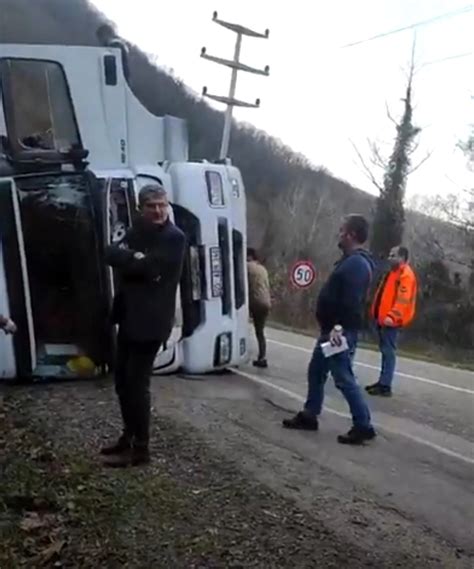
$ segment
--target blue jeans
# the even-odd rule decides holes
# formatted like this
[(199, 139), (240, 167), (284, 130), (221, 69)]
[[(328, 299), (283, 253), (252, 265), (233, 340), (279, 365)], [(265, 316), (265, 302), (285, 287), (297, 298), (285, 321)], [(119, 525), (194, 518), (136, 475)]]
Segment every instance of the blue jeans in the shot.
[(396, 357), (397, 341), (400, 329), (392, 327), (378, 327), (379, 346), (382, 356), (380, 377), (379, 382), (381, 386), (391, 389), (395, 371), (396, 363)]
[(330, 371), (337, 388), (341, 391), (349, 406), (352, 416), (354, 426), (365, 429), (372, 427), (370, 412), (354, 373), (352, 364), (357, 344), (357, 332), (346, 331), (345, 335), (349, 345), (349, 351), (342, 352), (326, 359), (321, 348), (321, 344), (328, 340), (328, 336), (321, 336), (317, 342), (308, 369), (308, 393), (305, 410), (314, 415), (320, 415), (323, 405), (325, 384)]

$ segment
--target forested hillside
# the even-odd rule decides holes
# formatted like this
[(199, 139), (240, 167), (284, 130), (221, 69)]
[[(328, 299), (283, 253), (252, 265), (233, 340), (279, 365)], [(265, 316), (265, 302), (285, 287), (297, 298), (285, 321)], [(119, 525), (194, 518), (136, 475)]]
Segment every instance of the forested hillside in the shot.
[[(274, 314), (281, 322), (301, 327), (309, 326), (312, 322), (311, 309), (314, 293), (289, 292), (287, 285), (287, 272), (290, 262), (301, 256), (313, 258), (322, 278), (328, 272), (337, 254), (333, 243), (339, 220), (345, 213), (356, 212), (371, 215), (375, 198), (328, 174), (325, 170), (312, 167), (305, 158), (293, 152), (281, 142), (249, 126), (235, 124), (232, 132), (230, 154), (236, 165), (241, 169), (247, 189), (249, 204), (249, 242), (260, 249), (271, 270), (277, 303)], [(421, 307), (425, 313), (413, 331), (436, 343), (449, 343), (452, 335), (460, 326), (467, 327), (474, 338), (474, 309), (468, 293), (473, 260), (461, 233), (455, 227), (429, 217), (407, 212), (406, 244), (413, 250), (415, 262), (423, 279)], [(131, 85), (136, 94), (151, 111), (159, 115), (168, 114), (186, 118), (189, 128), (191, 158), (217, 158), (224, 115), (213, 109), (188, 89), (182, 82), (154, 64), (137, 46), (131, 46), (130, 65)], [(97, 45), (96, 30), (107, 19), (85, 0), (0, 0), (0, 42), (56, 43), (63, 44)], [(289, 107), (281, 112), (292, 112)]]

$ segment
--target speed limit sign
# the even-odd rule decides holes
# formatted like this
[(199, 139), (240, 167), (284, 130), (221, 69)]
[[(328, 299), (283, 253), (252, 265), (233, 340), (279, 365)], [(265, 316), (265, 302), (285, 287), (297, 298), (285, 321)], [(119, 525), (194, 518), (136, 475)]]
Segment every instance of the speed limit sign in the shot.
[(316, 276), (316, 271), (314, 266), (311, 261), (297, 261), (293, 266), (291, 270), (290, 277), (291, 282), (294, 287), (301, 289), (305, 289), (310, 287), (314, 283)]

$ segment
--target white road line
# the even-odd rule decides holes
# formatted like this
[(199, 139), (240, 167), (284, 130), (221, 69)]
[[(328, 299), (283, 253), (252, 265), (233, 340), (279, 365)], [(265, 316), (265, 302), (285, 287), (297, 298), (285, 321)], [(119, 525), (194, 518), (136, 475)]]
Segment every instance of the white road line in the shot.
[[(396, 375), (402, 377), (428, 384), (467, 394), (474, 395), (474, 390), (443, 383), (434, 380), (400, 372), (396, 372)], [(268, 338), (267, 342), (298, 351), (311, 354), (313, 350), (274, 340)], [(356, 361), (355, 364), (358, 366), (379, 371), (380, 367)]]
[[(375, 429), (383, 430), (391, 434), (407, 438), (413, 442), (426, 446), (442, 454), (469, 464), (474, 465), (474, 458), (456, 452), (411, 434), (395, 429), (386, 427), (380, 424), (374, 423)], [(285, 388), (264, 379), (243, 371), (236, 368), (230, 368), (234, 373), (243, 377), (257, 384), (270, 388), (283, 394), (290, 398), (304, 404), (305, 398)], [(323, 411), (345, 418), (352, 418), (349, 414), (339, 411), (329, 407), (325, 406)]]

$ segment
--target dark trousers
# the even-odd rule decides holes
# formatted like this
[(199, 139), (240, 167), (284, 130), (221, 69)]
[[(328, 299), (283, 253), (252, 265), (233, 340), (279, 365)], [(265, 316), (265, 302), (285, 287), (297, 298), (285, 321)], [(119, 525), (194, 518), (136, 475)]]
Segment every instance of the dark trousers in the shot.
[(152, 372), (154, 360), (161, 344), (159, 341), (147, 342), (134, 342), (130, 341), (119, 334), (117, 349), (117, 356), (115, 374), (115, 388), (118, 396), (123, 422), (123, 437), (138, 446), (147, 446), (149, 441), (151, 399), (150, 392), (150, 376)]
[(255, 308), (251, 310), (251, 314), (253, 321), (257, 341), (258, 345), (258, 359), (262, 360), (266, 358), (266, 349), (265, 326), (269, 311), (267, 308)]

